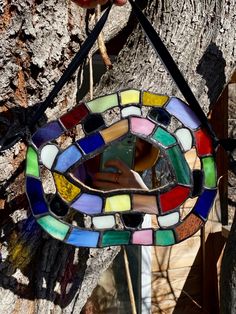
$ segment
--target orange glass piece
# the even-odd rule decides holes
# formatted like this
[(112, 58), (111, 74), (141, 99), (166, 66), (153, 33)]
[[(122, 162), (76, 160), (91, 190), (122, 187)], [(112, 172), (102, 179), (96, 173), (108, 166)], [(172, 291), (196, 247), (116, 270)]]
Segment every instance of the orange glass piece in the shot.
[(120, 121), (105, 129), (101, 131), (100, 132), (106, 144), (111, 142), (117, 139), (127, 133), (129, 129), (128, 120), (126, 119)]
[(178, 242), (187, 238), (191, 236), (201, 228), (201, 226), (205, 223), (200, 218), (195, 215), (191, 213), (191, 214), (187, 216), (185, 220), (178, 226), (175, 229), (177, 236)]

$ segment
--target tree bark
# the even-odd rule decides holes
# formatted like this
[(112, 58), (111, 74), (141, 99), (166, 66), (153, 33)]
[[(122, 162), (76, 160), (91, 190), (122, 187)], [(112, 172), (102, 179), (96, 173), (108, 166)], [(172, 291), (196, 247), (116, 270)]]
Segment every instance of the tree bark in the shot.
[[(96, 284), (100, 275), (111, 263), (119, 248), (99, 250), (75, 249), (50, 238), (39, 228), (30, 214), (24, 191), (24, 169), (23, 162), (27, 145), (21, 142), (0, 155), (0, 176), (1, 188), (0, 192), (1, 224), (2, 228), (1, 239), (2, 264), (0, 270), (0, 307), (3, 313), (50, 313), (79, 313)], [(69, 1), (61, 0), (16, 0), (12, 1), (4, 0), (0, 7), (1, 15), (0, 27), (1, 41), (0, 62), (1, 74), (0, 87), (1, 137), (11, 124), (17, 129), (22, 122), (23, 114), (36, 103), (45, 98), (86, 36), (86, 28), (94, 24), (93, 16)], [(157, 1), (146, 1), (145, 12), (172, 54), (206, 113), (213, 105), (231, 76), (235, 67), (235, 43), (236, 33), (234, 28), (235, 22), (235, 1), (213, 1), (181, 0), (177, 3), (169, 0)], [(130, 35), (113, 68), (104, 75), (95, 91), (95, 96), (111, 92), (124, 88), (131, 87), (180, 96), (177, 89), (145, 38), (138, 25), (134, 32)], [(76, 101), (76, 77), (73, 77), (58, 97), (53, 108), (47, 110), (46, 115), (47, 119), (55, 119), (74, 105)], [(104, 31), (106, 41), (115, 36), (124, 26), (128, 20), (130, 6), (114, 9)]]

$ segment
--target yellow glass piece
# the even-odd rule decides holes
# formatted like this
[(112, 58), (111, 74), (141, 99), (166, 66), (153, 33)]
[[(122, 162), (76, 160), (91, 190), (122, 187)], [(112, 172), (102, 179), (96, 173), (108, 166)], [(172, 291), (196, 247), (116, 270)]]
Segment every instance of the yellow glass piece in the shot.
[(128, 90), (120, 92), (121, 101), (121, 105), (124, 105), (136, 103), (140, 103), (140, 91), (136, 90)]
[(101, 131), (100, 132), (106, 144), (107, 143), (111, 142), (117, 139), (127, 133), (129, 129), (128, 120), (126, 119), (127, 120), (122, 120), (107, 128)]
[(167, 102), (169, 98), (168, 96), (155, 94), (148, 92), (143, 92), (143, 95), (142, 104), (146, 106), (162, 106)]
[(128, 195), (115, 195), (117, 196), (112, 196), (107, 198), (105, 204), (105, 212), (118, 212), (127, 211), (131, 210), (131, 205), (130, 196)]
[(76, 186), (67, 180), (64, 176), (57, 173), (53, 173), (54, 178), (56, 187), (59, 194), (65, 201), (70, 202), (79, 194), (81, 190)]

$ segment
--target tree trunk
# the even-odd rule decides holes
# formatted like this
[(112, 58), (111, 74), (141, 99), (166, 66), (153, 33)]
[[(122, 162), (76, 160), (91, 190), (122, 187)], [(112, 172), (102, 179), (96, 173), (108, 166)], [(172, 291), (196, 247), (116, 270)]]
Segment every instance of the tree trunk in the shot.
[[(2, 231), (1, 236), (1, 252), (2, 262), (0, 270), (0, 307), (3, 313), (50, 313), (79, 313), (96, 284), (100, 275), (113, 259), (119, 248), (93, 250), (83, 249), (75, 249), (50, 238), (39, 228), (30, 214), (24, 191), (24, 163), (26, 144), (21, 142), (0, 155), (0, 180), (1, 184), (0, 197)], [(23, 116), (36, 103), (43, 100), (85, 38), (88, 21), (90, 27), (94, 22), (94, 18), (71, 2), (63, 0), (34, 1), (30, 0), (4, 0), (0, 7), (1, 15), (0, 27), (1, 41), (0, 62), (1, 74), (0, 87), (1, 137), (12, 124), (16, 130), (22, 122)], [(169, 49), (206, 113), (219, 96), (234, 70), (236, 30), (230, 25), (235, 25), (235, 3), (215, 0), (207, 1), (181, 0), (177, 3), (169, 0), (146, 2), (145, 12)], [(130, 87), (149, 90), (156, 92), (178, 95), (178, 91), (158, 59), (138, 26), (126, 42), (113, 69), (106, 73), (95, 90), (95, 96)], [(48, 109), (46, 114), (48, 119), (55, 119), (74, 105), (76, 97), (76, 78), (74, 77), (59, 95), (53, 109)], [(124, 26), (128, 20), (130, 6), (114, 8), (104, 31), (106, 42), (115, 36)]]

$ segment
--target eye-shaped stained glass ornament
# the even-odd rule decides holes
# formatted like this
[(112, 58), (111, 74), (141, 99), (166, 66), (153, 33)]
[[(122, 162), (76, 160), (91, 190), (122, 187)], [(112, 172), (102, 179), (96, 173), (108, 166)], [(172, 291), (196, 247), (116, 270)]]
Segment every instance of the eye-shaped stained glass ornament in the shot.
[[(213, 144), (210, 136), (204, 128), (196, 115), (187, 104), (175, 97), (170, 97), (149, 92), (129, 89), (95, 99), (87, 103), (80, 103), (74, 108), (56, 121), (50, 122), (35, 132), (32, 137), (27, 153), (26, 168), (26, 191), (33, 215), (44, 230), (53, 237), (66, 243), (79, 247), (103, 247), (115, 245), (153, 245), (166, 246), (178, 243), (189, 237), (199, 230), (206, 221), (217, 192), (217, 178)], [(155, 149), (159, 149), (169, 165), (174, 179), (167, 185), (148, 190), (129, 188), (102, 191), (91, 187), (74, 175), (74, 170), (83, 167), (84, 163), (102, 152), (109, 146), (121, 141), (130, 134), (152, 145)], [(83, 129), (85, 124), (85, 136), (78, 139), (66, 148), (62, 149), (54, 141), (65, 132), (77, 125), (81, 125)], [(120, 120), (110, 125), (100, 123), (94, 127), (89, 117), (103, 114), (115, 107), (120, 113)], [(42, 175), (44, 167), (48, 169), (52, 174), (56, 189), (56, 195), (49, 200), (44, 190), (42, 182)], [(200, 161), (200, 169), (192, 170), (185, 156), (193, 147)], [(192, 198), (196, 199), (195, 205), (185, 217), (181, 212), (181, 204)], [(146, 214), (156, 216), (156, 225), (149, 228), (142, 228), (143, 219)], [(91, 223), (89, 227), (80, 226), (76, 219), (77, 214), (90, 218)], [(178, 121), (178, 129), (170, 131), (168, 127), (172, 117)], [(150, 159), (151, 155), (145, 158)]]

